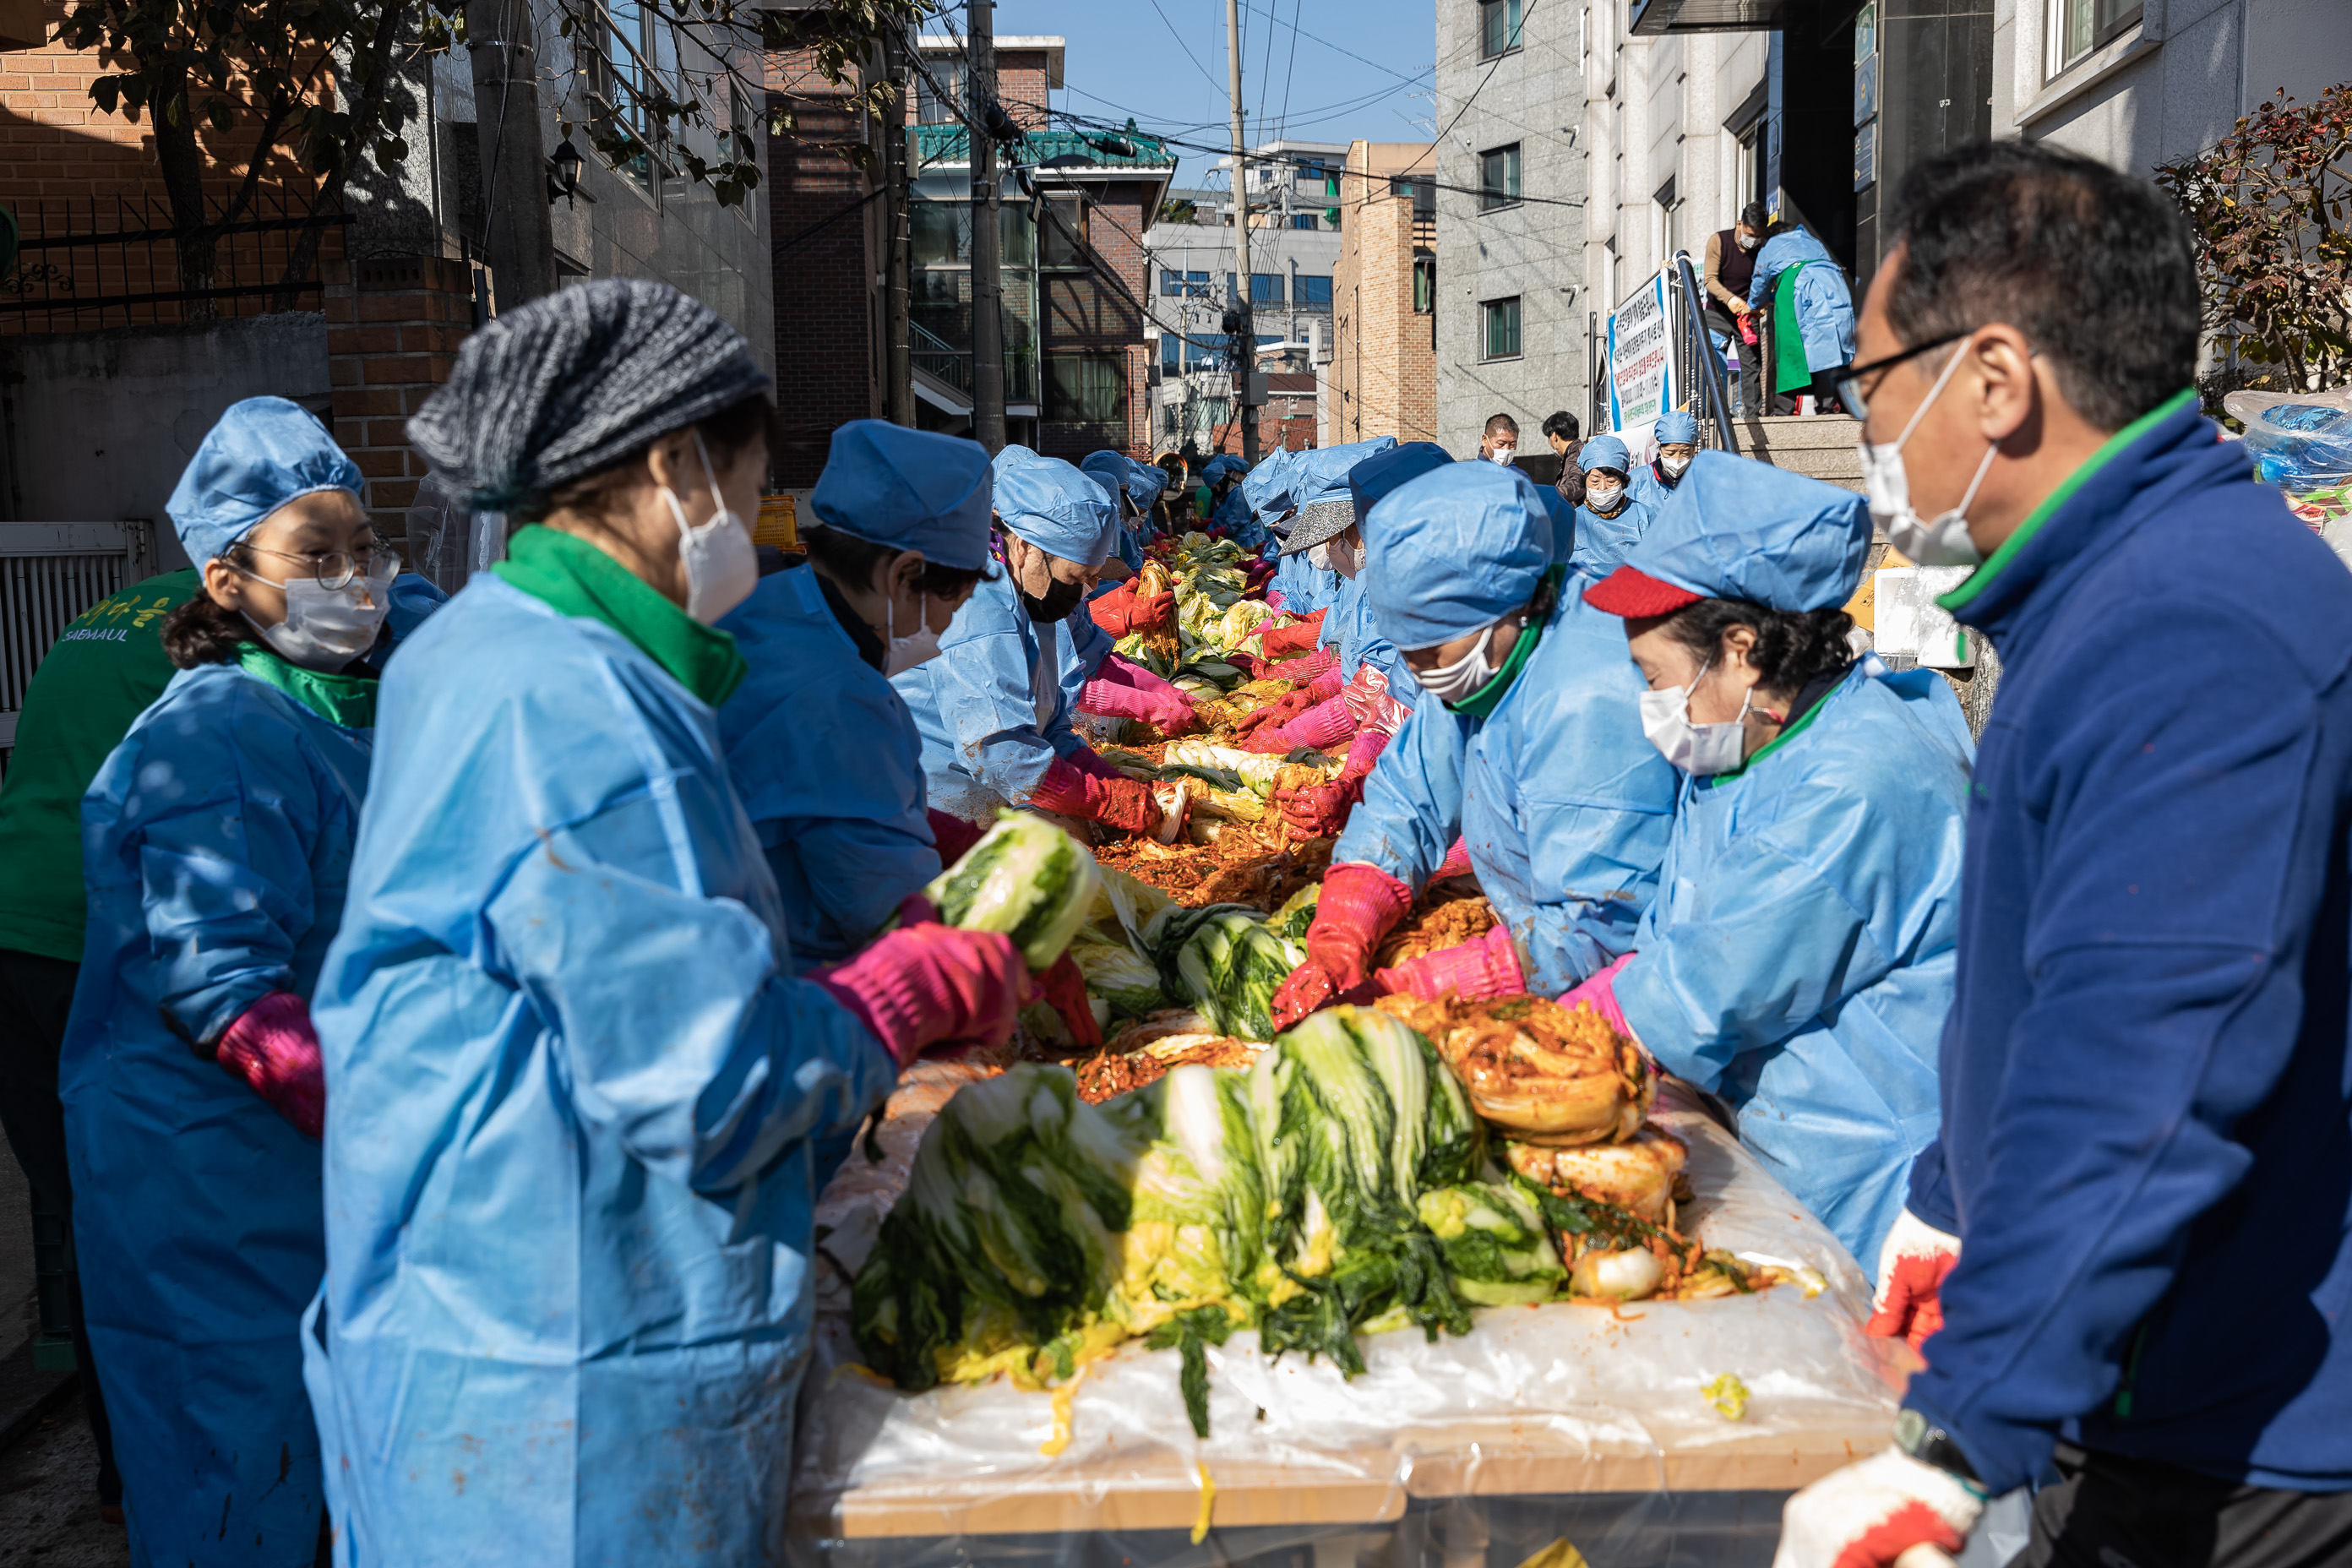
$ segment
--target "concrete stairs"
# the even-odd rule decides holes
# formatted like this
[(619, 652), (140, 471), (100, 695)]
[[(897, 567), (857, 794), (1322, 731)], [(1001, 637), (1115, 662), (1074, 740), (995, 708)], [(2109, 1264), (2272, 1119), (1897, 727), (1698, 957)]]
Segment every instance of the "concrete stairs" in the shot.
[(1858, 491), (1861, 488), (1861, 470), (1854, 447), (1859, 437), (1858, 422), (1843, 414), (1808, 416), (1790, 416), (1734, 420), (1740, 454)]

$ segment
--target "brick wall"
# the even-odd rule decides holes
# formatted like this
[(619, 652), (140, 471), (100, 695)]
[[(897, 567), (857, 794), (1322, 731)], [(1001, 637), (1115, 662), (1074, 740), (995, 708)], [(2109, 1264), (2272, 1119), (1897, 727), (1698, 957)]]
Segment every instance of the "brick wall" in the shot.
[(408, 444), (404, 422), (448, 376), (459, 346), (471, 327), (471, 270), (459, 261), (434, 258), (330, 263), (325, 270), (332, 429), (366, 479), (363, 500), (379, 531), (392, 539), (405, 538), (405, 513), (428, 467)]
[(1413, 226), (1410, 198), (1387, 195), (1386, 176), (1366, 173), (1352, 156), (1342, 182), (1347, 215), (1339, 259), (1334, 270), (1334, 358), (1329, 373), (1334, 445), (1392, 435), (1402, 441), (1435, 439), (1436, 368), (1431, 317), (1412, 310)]
[(773, 266), (777, 413), (771, 435), (771, 481), (785, 489), (814, 486), (828, 455), (831, 434), (843, 422), (883, 415), (878, 342), (880, 302), (872, 277), (882, 265), (877, 202), (855, 205), (874, 188), (847, 152), (865, 145), (866, 121), (844, 88), (834, 88), (800, 61), (772, 61), (769, 107), (793, 111), (796, 133), (769, 138), (764, 193), (775, 247)]
[(1048, 123), (1048, 57), (1044, 50), (1004, 50), (997, 52), (998, 98), (1013, 120), (1027, 130), (1044, 129)]

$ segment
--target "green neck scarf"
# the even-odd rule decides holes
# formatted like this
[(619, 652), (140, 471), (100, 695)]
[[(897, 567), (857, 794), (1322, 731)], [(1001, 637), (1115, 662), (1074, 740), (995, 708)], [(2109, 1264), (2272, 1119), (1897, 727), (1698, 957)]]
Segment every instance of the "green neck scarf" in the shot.
[(348, 730), (373, 729), (378, 682), (370, 677), (315, 671), (292, 664), (264, 645), (248, 641), (239, 645), (239, 665), (246, 673), (278, 689), (330, 722)]
[(1556, 565), (1547, 570), (1541, 580), (1542, 587), (1550, 589), (1551, 608), (1539, 617), (1532, 616), (1521, 631), (1508, 658), (1495, 676), (1465, 700), (1444, 704), (1451, 712), (1481, 720), (1490, 717), (1531, 658), (1541, 638), (1545, 626), (1558, 607), (1566, 567)]
[(509, 542), (508, 558), (491, 568), (504, 581), (566, 615), (597, 621), (614, 630), (713, 709), (723, 703), (745, 677), (749, 667), (730, 634), (702, 625), (589, 541), (545, 526), (532, 525), (519, 531)]

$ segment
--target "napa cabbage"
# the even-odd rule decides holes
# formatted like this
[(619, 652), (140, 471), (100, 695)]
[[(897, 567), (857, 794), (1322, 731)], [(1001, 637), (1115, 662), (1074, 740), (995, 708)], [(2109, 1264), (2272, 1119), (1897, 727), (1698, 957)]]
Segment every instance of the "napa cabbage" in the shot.
[(983, 837), (922, 890), (948, 924), (964, 929), (998, 931), (1009, 935), (1033, 972), (1044, 972), (1060, 957), (1086, 920), (1101, 887), (1095, 859), (1065, 832), (1036, 816), (1006, 810)]

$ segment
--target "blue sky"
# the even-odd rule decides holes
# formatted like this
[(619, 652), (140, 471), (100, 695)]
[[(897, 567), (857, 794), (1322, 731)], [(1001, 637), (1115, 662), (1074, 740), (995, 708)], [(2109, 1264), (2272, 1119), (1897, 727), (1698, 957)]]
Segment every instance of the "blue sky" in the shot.
[[(1295, 139), (1325, 142), (1427, 140), (1430, 68), (1433, 55), (1434, 7), (1431, 0), (1242, 0), (1244, 99), (1253, 143), (1286, 132)], [(1055, 109), (1118, 123), (1132, 114), (1141, 129), (1222, 144), (1227, 138), (1228, 97), (1224, 0), (1005, 0), (993, 7), (993, 29), (1000, 35), (1063, 35), (1066, 39), (1066, 89), (1055, 95)], [(1180, 185), (1206, 184), (1211, 155), (1181, 148)], [(924, 31), (964, 31), (965, 11), (960, 5), (925, 26)]]

